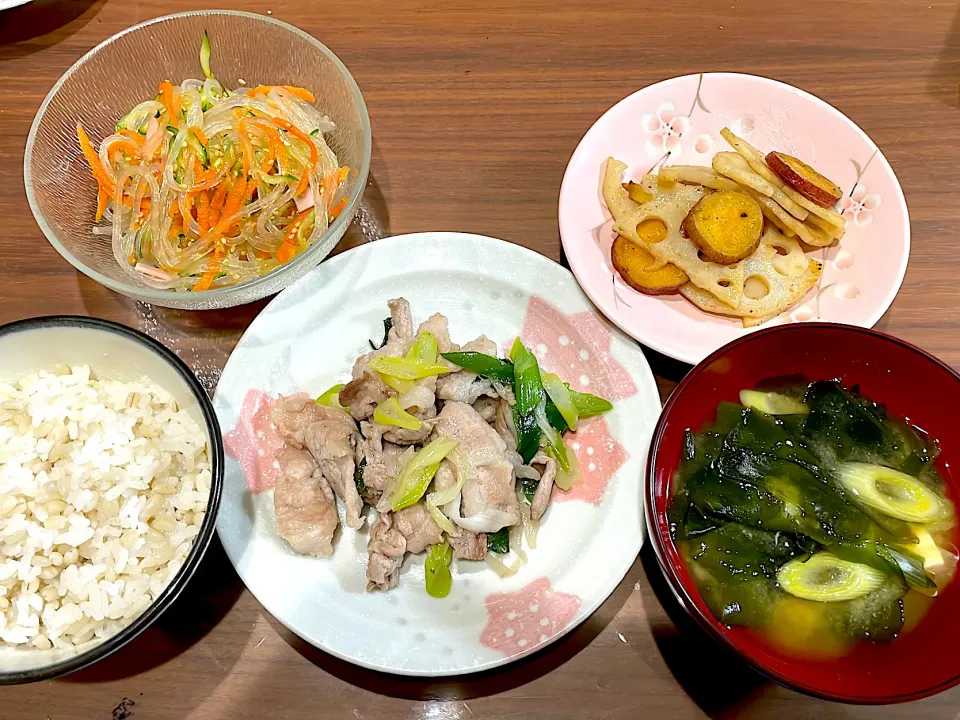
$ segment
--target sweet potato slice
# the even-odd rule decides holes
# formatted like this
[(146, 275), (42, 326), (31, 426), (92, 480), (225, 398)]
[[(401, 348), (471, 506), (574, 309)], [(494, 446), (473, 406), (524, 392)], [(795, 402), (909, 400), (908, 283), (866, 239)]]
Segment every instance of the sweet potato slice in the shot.
[(780, 152), (771, 152), (766, 157), (767, 164), (779, 177), (797, 192), (812, 201), (823, 207), (833, 207), (842, 198), (842, 191), (837, 185), (810, 166), (797, 158)]
[(763, 226), (763, 215), (759, 204), (751, 197), (741, 192), (731, 191), (718, 191), (702, 198), (692, 209), (684, 220), (683, 229), (687, 237), (694, 242), (703, 254), (711, 261), (723, 265), (730, 265), (750, 255), (758, 246)]
[(680, 287), (688, 282), (688, 276), (673, 264), (669, 263), (657, 267), (658, 262), (650, 253), (633, 241), (618, 235), (613, 244), (611, 251), (611, 258), (615, 268), (625, 283), (639, 292), (651, 295), (660, 295), (676, 293)]

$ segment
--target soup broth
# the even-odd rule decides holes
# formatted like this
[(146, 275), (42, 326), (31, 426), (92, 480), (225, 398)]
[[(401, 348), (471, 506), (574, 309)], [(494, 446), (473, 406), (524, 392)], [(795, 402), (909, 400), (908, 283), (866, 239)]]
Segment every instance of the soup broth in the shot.
[(916, 625), (939, 593), (953, 578), (957, 562), (954, 509), (934, 462), (939, 452), (936, 442), (920, 430), (886, 412), (884, 407), (835, 381), (818, 381), (765, 390), (743, 390), (739, 403), (721, 403), (713, 426), (702, 432), (686, 431), (683, 460), (669, 508), (671, 533), (706, 604), (720, 622), (757, 629), (773, 644), (805, 657), (845, 655), (856, 642), (889, 642)]

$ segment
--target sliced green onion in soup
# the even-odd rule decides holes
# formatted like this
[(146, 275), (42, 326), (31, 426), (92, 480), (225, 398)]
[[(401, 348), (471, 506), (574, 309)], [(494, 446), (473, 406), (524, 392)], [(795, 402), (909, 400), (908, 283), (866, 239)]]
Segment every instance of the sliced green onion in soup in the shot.
[(836, 469), (838, 479), (842, 486), (864, 504), (892, 517), (907, 521), (926, 524), (943, 520), (951, 515), (950, 502), (942, 498), (932, 489), (913, 477), (884, 466), (862, 463), (841, 463)]
[(870, 566), (841, 559), (828, 552), (820, 552), (807, 558), (798, 558), (790, 561), (781, 567), (777, 574), (777, 580), (783, 591), (802, 599), (823, 602), (836, 602), (855, 599), (875, 591), (883, 585), (887, 576), (880, 571)]
[(805, 415), (809, 413), (809, 407), (804, 403), (779, 393), (773, 392), (764, 392), (753, 390), (742, 390), (739, 397), (742, 405), (771, 415)]

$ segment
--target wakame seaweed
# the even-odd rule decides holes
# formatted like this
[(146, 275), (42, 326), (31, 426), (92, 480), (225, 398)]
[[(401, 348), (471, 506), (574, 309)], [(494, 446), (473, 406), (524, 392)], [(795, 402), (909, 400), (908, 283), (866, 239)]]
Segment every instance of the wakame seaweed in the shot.
[[(681, 463), (668, 511), (669, 529), (707, 605), (721, 622), (760, 628), (814, 618), (818, 628), (848, 639), (889, 640), (898, 635), (904, 623), (903, 597), (910, 588), (931, 594), (937, 587), (925, 571), (923, 556), (914, 550), (920, 531), (916, 525), (885, 513), (839, 481), (838, 464), (854, 462), (890, 468), (913, 477), (942, 495), (944, 484), (934, 465), (940, 449), (931, 438), (888, 413), (886, 408), (833, 380), (773, 389), (806, 405), (808, 412), (777, 416), (735, 403), (720, 403), (714, 425), (704, 430), (687, 429), (683, 439)], [(851, 599), (829, 598), (804, 599), (785, 592), (776, 575), (788, 561), (801, 562), (816, 553), (826, 553), (837, 559), (881, 572), (884, 580), (870, 592)]]

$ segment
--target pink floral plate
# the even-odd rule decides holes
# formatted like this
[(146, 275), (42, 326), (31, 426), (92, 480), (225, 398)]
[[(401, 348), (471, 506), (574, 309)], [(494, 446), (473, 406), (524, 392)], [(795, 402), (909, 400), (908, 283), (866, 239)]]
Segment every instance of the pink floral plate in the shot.
[[(434, 676), (467, 673), (502, 665), (540, 649), (581, 623), (608, 597), (634, 562), (643, 540), (643, 474), (650, 437), (661, 408), (655, 382), (640, 348), (597, 313), (567, 270), (530, 250), (488, 237), (450, 233), (428, 233), (390, 238), (362, 246), (327, 261), (276, 297), (250, 325), (224, 369), (214, 402), (224, 435), (228, 458), (217, 530), (228, 555), (251, 592), (281, 623), (318, 648), (364, 667), (401, 674)], [(585, 481), (566, 494), (557, 490), (544, 518), (535, 549), (525, 548), (529, 561), (514, 576), (502, 579), (484, 563), (456, 561), (451, 595), (438, 600), (425, 594), (423, 556), (407, 556), (397, 589), (387, 592), (365, 592), (368, 529), (341, 528), (333, 557), (325, 559), (296, 555), (276, 532), (272, 493), (277, 471), (273, 458), (280, 442), (268, 419), (271, 403), (278, 395), (304, 391), (314, 396), (349, 377), (355, 357), (369, 350), (368, 339), (380, 337), (389, 299), (402, 296), (409, 300), (417, 323), (437, 311), (449, 317), (452, 340), (461, 344), (484, 333), (505, 348), (519, 335), (537, 355), (542, 365), (573, 385), (612, 399), (613, 411), (586, 421), (566, 440), (583, 468)]]
[(586, 133), (570, 159), (559, 195), (559, 228), (566, 257), (583, 290), (609, 319), (638, 341), (675, 359), (694, 364), (728, 342), (749, 332), (739, 321), (704, 313), (680, 296), (646, 296), (625, 285), (611, 267), (612, 220), (601, 198), (601, 175), (605, 160), (611, 156), (627, 163), (629, 179), (637, 180), (660, 164), (709, 165), (716, 151), (731, 150), (718, 133), (725, 125), (765, 153), (776, 149), (799, 157), (839, 184), (846, 193), (838, 207), (847, 220), (847, 232), (839, 244), (811, 255), (824, 262), (822, 281), (797, 305), (761, 327), (810, 320), (839, 322), (871, 328), (890, 306), (901, 285), (909, 256), (910, 230), (905, 198), (889, 162), (865, 133), (840, 112), (818, 98), (789, 85), (761, 77), (730, 73), (706, 73), (669, 79), (639, 90), (612, 107)]

